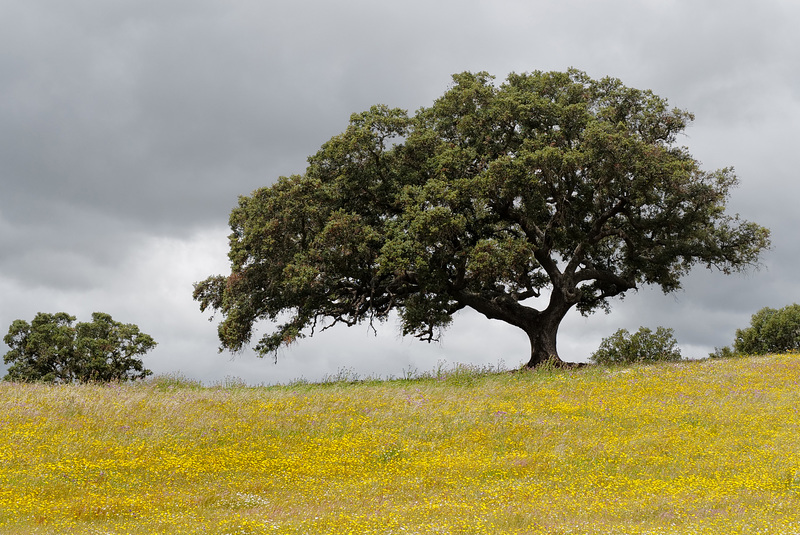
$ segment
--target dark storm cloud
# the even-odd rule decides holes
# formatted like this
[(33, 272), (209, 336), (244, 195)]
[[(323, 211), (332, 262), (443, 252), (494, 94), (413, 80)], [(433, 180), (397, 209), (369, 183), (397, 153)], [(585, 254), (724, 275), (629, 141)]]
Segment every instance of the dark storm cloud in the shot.
[[(410, 97), (421, 84), (413, 69), (417, 58), (398, 64), (385, 54), (405, 48), (403, 27), (391, 24), (402, 11), (375, 9), (370, 2), (345, 8), (326, 3), (314, 4), (310, 12), (308, 3), (191, 2), (187, 3), (83, 2), (64, 4), (32, 1), (13, 3), (3, 17), (4, 53), (0, 64), (1, 124), (0, 162), (4, 185), (2, 214), (15, 222), (28, 221), (26, 204), (48, 200), (125, 217), (135, 226), (191, 226), (226, 215), (237, 195), (274, 180), (278, 174), (302, 172), (305, 158), (329, 137), (344, 128), (349, 114), (384, 99), (417, 104)], [(386, 21), (388, 32), (369, 21), (370, 14)]]
[(25, 203), (29, 223), (23, 226), (17, 226), (0, 216), (0, 274), (28, 286), (38, 286), (61, 289), (88, 289), (113, 279), (118, 265), (128, 261), (134, 250), (141, 245), (143, 236), (130, 232), (124, 223), (107, 214), (89, 210), (76, 210), (74, 206), (51, 201), (35, 200)]
[[(3, 139), (1, 158), (7, 194), (3, 200), (53, 199), (83, 209), (88, 207), (126, 217), (138, 223), (195, 224), (205, 217), (222, 215), (232, 202), (222, 196), (236, 197), (238, 183), (255, 186), (255, 178), (291, 155), (299, 137), (295, 124), (311, 123), (285, 113), (274, 78), (269, 77), (271, 47), (258, 47), (263, 60), (242, 53), (233, 28), (223, 33), (216, 26), (220, 11), (200, 3), (172, 13), (153, 6), (153, 13), (142, 13), (134, 2), (124, 14), (99, 2), (96, 14), (88, 17), (80, 10), (57, 13), (42, 8), (16, 30), (17, 42), (11, 48), (17, 68), (4, 72)], [(4, 206), (7, 217), (25, 217), (13, 208), (20, 202)], [(227, 33), (232, 43), (222, 42)]]
[[(406, 8), (375, 8), (373, 2), (344, 8), (327, 3), (292, 3), (204, 2), (90, 2), (64, 3), (33, 1), (8, 3), (0, 23), (4, 44), (0, 67), (0, 173), (3, 183), (0, 217), (15, 233), (0, 236), (8, 258), (1, 262), (6, 274), (35, 284), (60, 283), (82, 269), (52, 270), (40, 257), (52, 253), (71, 265), (81, 259), (92, 263), (109, 253), (108, 243), (118, 246), (134, 239), (125, 233), (184, 233), (201, 226), (224, 224), (237, 196), (271, 182), (280, 175), (303, 171), (306, 157), (345, 126), (350, 113), (382, 101), (416, 106), (422, 77), (415, 69), (422, 56), (412, 54), (400, 64), (390, 56), (406, 48), (405, 41), (432, 35), (432, 23), (408, 34), (398, 20), (415, 16)], [(110, 223), (89, 224), (92, 217), (114, 219)], [(15, 245), (32, 249), (24, 255), (15, 254)], [(448, 73), (443, 69), (439, 86), (445, 83)], [(42, 237), (41, 228), (57, 229)], [(25, 269), (26, 261), (37, 267)]]
[[(516, 364), (513, 347), (528, 351), (512, 332), (477, 315), (460, 314), (441, 347), (399, 342), (391, 324), (374, 340), (358, 329), (330, 330), (322, 342), (308, 341), (286, 352), (287, 367), (272, 370), (262, 361), (232, 363), (215, 354), (214, 330), (191, 302), (191, 282), (225, 269), (224, 226), (238, 196), (305, 168), (305, 158), (346, 127), (349, 115), (379, 103), (415, 110), (444, 93), (453, 72), (487, 70), (502, 81), (510, 71), (581, 69), (593, 77), (616, 76), (628, 85), (651, 90), (698, 116), (681, 141), (710, 169), (734, 165), (742, 183), (730, 198), (732, 210), (773, 229), (774, 250), (765, 255), (763, 270), (733, 278), (696, 270), (685, 281), (685, 291), (668, 297), (647, 288), (614, 305), (611, 316), (568, 317), (559, 340), (567, 358), (581, 359), (617, 327), (674, 326), (680, 342), (703, 348), (729, 343), (735, 329), (761, 306), (781, 306), (800, 299), (793, 268), (800, 259), (795, 230), (800, 223), (794, 204), (800, 193), (795, 171), (796, 125), (800, 119), (799, 8), (792, 1), (637, 1), (412, 0), (407, 2), (346, 1), (160, 0), (8, 0), (0, 4), (0, 287), (4, 293), (0, 329), (15, 319), (58, 308), (86, 317), (92, 310), (118, 311), (124, 321), (155, 322), (165, 360), (161, 369), (195, 367), (204, 377), (267, 366), (266, 374), (295, 376), (305, 366), (373, 366), (383, 352), (399, 366), (418, 362), (412, 356), (444, 354)], [(476, 331), (493, 339), (487, 351), (469, 336)]]

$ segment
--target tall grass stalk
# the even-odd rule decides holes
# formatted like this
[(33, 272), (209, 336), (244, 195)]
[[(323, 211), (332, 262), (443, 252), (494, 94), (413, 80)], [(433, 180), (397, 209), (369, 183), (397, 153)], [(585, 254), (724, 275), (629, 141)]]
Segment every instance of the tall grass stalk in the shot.
[(147, 384), (57, 386), (0, 383), (0, 533), (209, 534), (454, 534), (507, 533), (530, 534), (665, 534), (800, 533), (800, 354), (755, 358), (519, 373), (471, 373), (467, 368), (390, 381), (329, 380), (325, 383), (249, 388), (233, 380), (207, 388), (178, 377), (156, 379)]

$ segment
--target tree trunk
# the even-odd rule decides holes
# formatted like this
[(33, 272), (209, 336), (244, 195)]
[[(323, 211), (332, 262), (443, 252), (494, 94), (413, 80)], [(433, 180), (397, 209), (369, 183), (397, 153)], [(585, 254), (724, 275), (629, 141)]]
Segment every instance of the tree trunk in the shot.
[(551, 294), (548, 306), (545, 310), (540, 311), (527, 307), (512, 299), (487, 298), (479, 294), (463, 291), (456, 296), (462, 306), (468, 306), (481, 313), (488, 318), (501, 320), (524, 330), (528, 336), (531, 346), (531, 355), (526, 367), (533, 368), (546, 362), (551, 362), (559, 366), (568, 366), (559, 358), (556, 346), (556, 339), (559, 326), (566, 314), (578, 301), (580, 294), (574, 287), (570, 289), (556, 288)]
[(533, 321), (527, 321), (524, 329), (529, 338), (531, 346), (531, 357), (526, 366), (531, 369), (546, 362), (550, 362), (558, 366), (567, 366), (565, 362), (560, 359), (557, 349), (557, 335), (560, 324), (567, 313), (577, 301), (577, 295), (574, 291), (570, 292), (556, 289), (552, 294), (547, 308), (534, 316)]
[(542, 318), (546, 320), (538, 323), (525, 331), (529, 338), (531, 346), (531, 357), (525, 367), (533, 368), (546, 362), (551, 362), (559, 366), (565, 364), (558, 355), (556, 338), (560, 321), (547, 321), (548, 318)]

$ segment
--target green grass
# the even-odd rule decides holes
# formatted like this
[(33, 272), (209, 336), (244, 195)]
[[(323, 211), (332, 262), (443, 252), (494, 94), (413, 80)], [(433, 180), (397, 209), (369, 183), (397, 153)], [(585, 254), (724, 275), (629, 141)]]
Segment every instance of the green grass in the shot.
[(210, 388), (177, 376), (157, 377), (147, 384), (62, 386), (0, 383), (0, 534), (54, 533), (359, 534), (459, 533), (588, 534), (800, 533), (800, 354), (626, 367), (508, 373), (462, 367), (388, 381), (358, 380), (351, 371), (318, 383), (251, 388), (232, 378)]

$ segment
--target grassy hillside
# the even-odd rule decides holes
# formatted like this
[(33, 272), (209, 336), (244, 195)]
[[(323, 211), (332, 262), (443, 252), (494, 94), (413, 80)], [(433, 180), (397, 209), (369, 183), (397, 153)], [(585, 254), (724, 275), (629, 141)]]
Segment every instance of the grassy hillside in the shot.
[(630, 367), (478, 375), (463, 369), (421, 380), (252, 388), (237, 386), (205, 388), (163, 379), (142, 385), (56, 387), (0, 383), (0, 533), (367, 534), (453, 533), (588, 534), (800, 533), (800, 355), (777, 356)]

